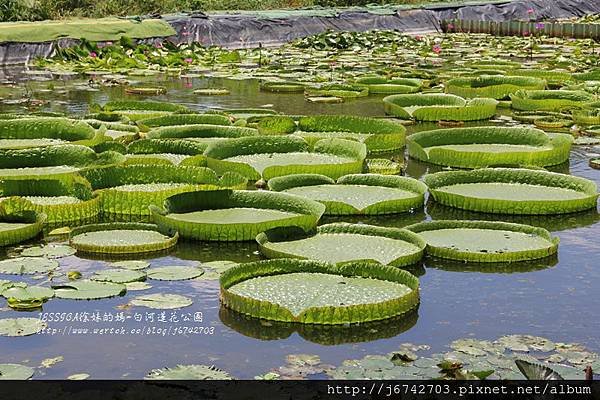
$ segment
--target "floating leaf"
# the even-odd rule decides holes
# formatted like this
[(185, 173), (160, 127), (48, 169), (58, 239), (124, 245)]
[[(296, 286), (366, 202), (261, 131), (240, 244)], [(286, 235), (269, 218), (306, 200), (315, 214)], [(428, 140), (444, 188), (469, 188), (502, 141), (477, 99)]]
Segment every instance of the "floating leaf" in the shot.
[(25, 317), (23, 318), (14, 318), (0, 319), (0, 336), (26, 336), (35, 334), (41, 331), (47, 327), (46, 323), (37, 318), (31, 318)]
[(62, 356), (56, 356), (58, 357), (43, 359), (40, 365), (40, 366), (44, 368), (49, 368), (60, 362), (64, 361), (64, 357)]
[(147, 274), (148, 278), (156, 280), (172, 281), (181, 280), (187, 280), (199, 277), (204, 273), (203, 269), (197, 267), (175, 266), (166, 266), (168, 267), (163, 267), (148, 269)]
[(0, 261), (0, 273), (20, 275), (25, 274), (48, 273), (58, 268), (59, 264), (57, 261), (41, 257), (19, 257), (17, 258), (13, 258)]
[(109, 270), (98, 271), (92, 276), (91, 280), (104, 282), (121, 283), (128, 283), (138, 281), (142, 281), (146, 279), (146, 273), (132, 270), (122, 269), (111, 269)]
[(53, 286), (52, 287), (55, 291), (55, 296), (58, 298), (80, 300), (90, 300), (113, 297), (125, 294), (126, 290), (125, 285), (106, 282), (101, 282), (86, 280), (71, 282)]
[(116, 268), (121, 268), (131, 270), (139, 270), (144, 269), (150, 266), (150, 263), (146, 261), (140, 260), (128, 260), (126, 261), (122, 261), (111, 263), (110, 266)]
[(173, 294), (156, 293), (156, 294), (138, 296), (131, 300), (130, 304), (132, 305), (157, 309), (174, 309), (186, 307), (192, 305), (193, 301), (187, 297), (179, 295)]
[(31, 368), (23, 365), (17, 364), (0, 364), (0, 380), (26, 380), (32, 377), (35, 371)]
[(151, 285), (146, 282), (128, 282), (130, 283), (125, 283), (125, 285), (127, 289), (127, 291), (137, 291), (146, 290), (152, 288), (152, 285)]
[(559, 374), (548, 367), (533, 363), (522, 360), (516, 360), (515, 362), (517, 366), (523, 375), (529, 380), (563, 380), (564, 378)]
[(202, 267), (206, 269), (209, 269), (217, 272), (220, 273), (224, 272), (232, 267), (233, 267), (239, 264), (233, 261), (224, 260), (222, 261), (214, 261), (202, 263)]
[(145, 379), (150, 380), (231, 380), (234, 378), (226, 372), (219, 369), (213, 366), (201, 365), (178, 365), (177, 367), (171, 368), (156, 369), (149, 372)]
[(79, 374), (74, 374), (67, 377), (66, 379), (69, 380), (85, 380), (89, 378), (90, 376), (89, 374), (85, 373), (77, 373)]
[(54, 244), (48, 244), (44, 245), (26, 248), (21, 253), (22, 256), (31, 257), (45, 257), (53, 259), (56, 258), (60, 258), (70, 256), (75, 254), (77, 250), (72, 247), (66, 245)]

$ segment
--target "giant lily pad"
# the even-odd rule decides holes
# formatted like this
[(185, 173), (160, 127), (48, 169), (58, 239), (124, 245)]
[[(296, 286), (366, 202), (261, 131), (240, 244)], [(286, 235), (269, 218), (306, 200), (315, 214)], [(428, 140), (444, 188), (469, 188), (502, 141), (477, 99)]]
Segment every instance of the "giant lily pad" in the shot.
[(131, 300), (130, 304), (135, 306), (146, 307), (156, 309), (176, 309), (186, 307), (192, 305), (193, 301), (187, 297), (181, 295), (173, 294), (157, 293), (155, 294), (144, 295), (138, 296)]
[(178, 231), (182, 237), (200, 240), (223, 241), (236, 241), (253, 240), (257, 234), (268, 229), (281, 226), (298, 226), (307, 230), (313, 228), (325, 209), (323, 205), (313, 201), (286, 194), (269, 192), (219, 190), (221, 191), (201, 191), (178, 194), (167, 199), (163, 210), (151, 206), (154, 220), (162, 230)]
[[(204, 188), (216, 189), (219, 183), (215, 172), (207, 168), (191, 166), (157, 165), (126, 165), (87, 169), (83, 174), (90, 182), (93, 188), (100, 197), (102, 211), (108, 214), (123, 215), (140, 215), (145, 216), (150, 214), (148, 206), (152, 204), (161, 205), (166, 198), (178, 193)], [(187, 152), (195, 150), (183, 149)]]
[(410, 156), (419, 160), (441, 165), (462, 168), (479, 168), (497, 165), (536, 166), (549, 166), (563, 163), (568, 160), (573, 136), (561, 134), (549, 134), (537, 129), (513, 127), (476, 127), (474, 128), (460, 128), (442, 129), (418, 132), (408, 138), (408, 150)]
[(425, 176), (424, 180), (435, 200), (441, 204), (473, 211), (486, 212), (502, 214), (559, 214), (580, 211), (596, 207), (598, 194), (595, 183), (586, 179), (568, 175), (537, 170), (498, 168), (491, 168), (468, 171), (455, 171), (441, 172)]
[(314, 174), (300, 174), (274, 178), (268, 182), (270, 189), (300, 196), (323, 203), (326, 207), (325, 215), (346, 215), (359, 214), (370, 215), (400, 213), (423, 207), (426, 186), (415, 179), (397, 176), (388, 176), (372, 174), (358, 174), (342, 176), (336, 182), (327, 176)]
[(491, 262), (522, 261), (546, 257), (557, 253), (559, 238), (553, 238), (547, 230), (526, 225), (498, 222), (474, 221), (447, 221), (441, 220), (411, 225), (407, 229), (420, 235), (427, 243), (427, 253), (433, 256), (463, 261), (480, 262)]
[(176, 245), (178, 238), (178, 232), (170, 237), (159, 232), (157, 227), (151, 224), (131, 223), (110, 223), (104, 224), (88, 225), (74, 229), (69, 243), (79, 251), (91, 253), (120, 254), (145, 253), (166, 250)]
[(366, 154), (366, 148), (364, 144), (353, 141), (341, 139), (324, 139), (317, 141), (311, 149), (308, 143), (303, 138), (292, 136), (258, 136), (256, 137), (240, 138), (217, 142), (210, 145), (204, 153), (208, 158), (208, 166), (220, 174), (229, 171), (237, 172), (250, 179), (268, 179), (278, 176), (299, 173), (319, 173), (334, 178), (351, 173), (360, 173)]
[(48, 273), (58, 268), (59, 264), (57, 261), (41, 257), (19, 257), (17, 258), (13, 258), (0, 261), (0, 273), (20, 275), (27, 274)]
[(592, 101), (594, 97), (593, 95), (584, 91), (556, 90), (520, 90), (510, 95), (512, 102), (512, 108), (518, 110), (533, 111), (542, 110), (551, 111), (572, 108), (578, 108), (582, 107), (584, 103)]
[(242, 264), (223, 273), (220, 280), (221, 286), (221, 298), (224, 304), (236, 311), (256, 317), (281, 321), (320, 324), (341, 324), (386, 319), (406, 312), (415, 307), (419, 302), (418, 279), (406, 271), (397, 268), (368, 263), (357, 263), (337, 265), (305, 260), (283, 259), (272, 260)]
[(404, 126), (394, 121), (378, 118), (373, 118), (353, 116), (331, 115), (319, 115), (315, 116), (308, 116), (300, 118), (298, 122), (298, 126), (301, 132), (295, 133), (314, 145), (319, 139), (334, 137), (356, 140), (365, 143), (369, 151), (392, 151), (400, 149), (404, 147), (406, 130)]
[(449, 80), (446, 84), (446, 92), (467, 98), (480, 97), (488, 97), (500, 100), (506, 98), (511, 94), (523, 89), (528, 90), (538, 90), (545, 89), (546, 81), (542, 79), (532, 77), (512, 76), (486, 75), (472, 77), (462, 77)]
[(92, 281), (88, 280), (81, 280), (52, 286), (55, 292), (55, 297), (64, 299), (85, 300), (91, 300), (119, 296), (125, 294), (126, 290), (125, 285), (113, 283)]
[(498, 102), (492, 99), (484, 98), (476, 98), (468, 101), (458, 96), (447, 94), (409, 94), (407, 95), (394, 95), (388, 96), (383, 99), (384, 108), (386, 113), (403, 119), (414, 119), (420, 121), (469, 121), (489, 119), (494, 116)]
[(355, 261), (372, 261), (386, 265), (401, 266), (412, 264), (421, 259), (425, 245), (424, 241), (402, 229), (381, 227), (359, 224), (334, 223), (318, 227), (316, 234), (311, 235), (295, 228), (277, 228), (260, 234), (256, 237), (262, 253), (271, 258), (281, 258), (290, 257), (316, 260), (334, 263), (345, 263)]
[(46, 215), (30, 211), (12, 212), (8, 213), (4, 211), (0, 204), (0, 246), (6, 246), (16, 244), (32, 238), (38, 235), (42, 231), (43, 226), (47, 219)]
[(9, 336), (13, 337), (33, 335), (41, 331), (47, 327), (46, 323), (37, 318), (32, 318), (25, 317), (21, 318), (12, 318), (0, 319), (0, 336)]

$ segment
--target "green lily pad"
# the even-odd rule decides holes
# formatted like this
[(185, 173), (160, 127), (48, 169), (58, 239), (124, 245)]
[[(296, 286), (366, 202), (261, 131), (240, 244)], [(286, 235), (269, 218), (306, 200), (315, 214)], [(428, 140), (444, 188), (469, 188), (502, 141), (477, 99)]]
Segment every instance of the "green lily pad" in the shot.
[(42, 300), (46, 300), (54, 296), (54, 292), (52, 289), (40, 286), (29, 286), (25, 287), (12, 287), (5, 290), (1, 292), (2, 296), (8, 299), (14, 299), (20, 301), (29, 301), (38, 299)]
[(58, 268), (59, 264), (57, 261), (41, 257), (19, 257), (17, 258), (13, 258), (0, 261), (0, 273), (20, 275), (27, 274), (48, 273)]
[(70, 380), (85, 380), (89, 378), (90, 376), (89, 374), (85, 373), (80, 373), (76, 374), (72, 374), (65, 379)]
[(152, 288), (152, 285), (151, 285), (146, 282), (128, 282), (130, 283), (125, 283), (125, 285), (127, 289), (127, 291), (137, 291), (146, 290)]
[(21, 253), (21, 256), (30, 257), (44, 257), (53, 259), (56, 258), (60, 258), (70, 256), (75, 254), (77, 250), (72, 247), (66, 245), (54, 244), (49, 244), (47, 245), (37, 246), (24, 249)]
[(26, 317), (22, 318), (14, 318), (0, 319), (0, 336), (9, 336), (13, 337), (33, 335), (41, 331), (47, 327), (46, 323), (37, 318), (31, 318)]
[(420, 235), (427, 243), (427, 252), (436, 257), (475, 262), (495, 262), (532, 260), (547, 257), (557, 252), (559, 240), (553, 237), (546, 230), (525, 225), (499, 222), (441, 220), (412, 225), (406, 228)]
[(409, 287), (401, 284), (382, 280), (346, 277), (337, 275), (314, 273), (291, 273), (281, 275), (267, 276), (250, 279), (232, 286), (229, 290), (236, 295), (250, 298), (260, 301), (267, 301), (284, 307), (291, 311), (294, 316), (300, 315), (304, 310), (314, 307), (329, 307), (355, 305), (384, 302), (396, 298), (405, 296), (412, 291)]
[(224, 272), (234, 266), (239, 265), (236, 262), (227, 260), (224, 260), (220, 261), (214, 261), (202, 263), (202, 267), (206, 269), (209, 269), (220, 273)]
[(116, 268), (121, 268), (131, 270), (141, 270), (146, 268), (150, 266), (150, 263), (146, 261), (140, 260), (128, 260), (126, 261), (122, 261), (111, 263), (110, 266)]
[(416, 235), (403, 229), (378, 227), (373, 225), (359, 224), (336, 223), (323, 225), (318, 228), (316, 234), (308, 236), (305, 232), (294, 228), (280, 228), (262, 233), (257, 236), (257, 241), (263, 254), (270, 258), (290, 257), (316, 260), (338, 264), (353, 261), (374, 261), (385, 265), (402, 266), (413, 264), (421, 259), (426, 244)]
[(193, 301), (187, 297), (175, 294), (156, 293), (147, 295), (138, 296), (131, 300), (130, 304), (136, 306), (158, 309), (176, 309), (186, 307), (192, 305)]
[(34, 372), (33, 368), (18, 364), (0, 364), (0, 380), (27, 380), (33, 376)]
[(167, 236), (157, 231), (156, 226), (148, 224), (124, 224), (105, 224), (89, 225), (78, 228), (73, 231), (70, 244), (79, 251), (92, 253), (121, 254), (143, 253), (155, 251), (161, 251), (173, 247), (177, 243), (178, 237), (178, 233), (171, 237)]
[(86, 280), (71, 282), (53, 286), (52, 287), (55, 291), (55, 296), (58, 298), (80, 300), (90, 300), (113, 297), (125, 294), (126, 290), (126, 285), (106, 282), (101, 282)]
[(95, 273), (91, 280), (104, 282), (121, 283), (128, 283), (138, 281), (142, 281), (146, 279), (146, 273), (137, 271), (122, 269), (111, 269), (109, 270), (99, 271)]
[(175, 266), (169, 266), (165, 267), (153, 268), (147, 271), (147, 275), (149, 279), (168, 281), (187, 280), (199, 277), (204, 273), (203, 269), (197, 267)]
[(234, 378), (226, 372), (219, 369), (213, 366), (201, 365), (178, 365), (177, 367), (171, 368), (156, 369), (149, 372), (145, 379), (150, 380), (231, 380)]

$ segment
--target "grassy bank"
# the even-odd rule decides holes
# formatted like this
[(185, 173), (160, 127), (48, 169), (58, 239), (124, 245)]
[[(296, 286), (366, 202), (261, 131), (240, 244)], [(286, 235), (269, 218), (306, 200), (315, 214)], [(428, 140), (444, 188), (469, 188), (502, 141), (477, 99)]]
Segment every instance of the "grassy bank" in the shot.
[(408, 4), (423, 3), (423, 0), (395, 0), (391, 1), (357, 0), (0, 0), (0, 21), (11, 21), (57, 19), (76, 16), (87, 17), (98, 17), (172, 13), (184, 11), (200, 10), (204, 11), (215, 10), (258, 10), (284, 8), (292, 8), (318, 6), (331, 7), (360, 6), (373, 3), (388, 4)]

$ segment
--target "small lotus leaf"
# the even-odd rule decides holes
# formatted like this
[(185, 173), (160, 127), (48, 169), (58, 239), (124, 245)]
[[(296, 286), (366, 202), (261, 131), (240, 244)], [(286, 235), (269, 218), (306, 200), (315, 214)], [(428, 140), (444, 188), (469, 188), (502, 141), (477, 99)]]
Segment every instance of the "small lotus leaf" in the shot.
[(119, 268), (131, 270), (139, 270), (144, 269), (150, 266), (150, 263), (146, 261), (140, 260), (128, 260), (126, 261), (122, 261), (111, 263), (110, 266), (115, 268)]
[(147, 271), (148, 278), (158, 280), (170, 281), (183, 280), (187, 280), (195, 278), (200, 276), (205, 272), (200, 268), (195, 267), (177, 266), (169, 266), (165, 267), (153, 268)]
[(17, 258), (13, 258), (0, 261), (0, 273), (20, 275), (25, 274), (47, 273), (56, 269), (60, 264), (56, 261), (41, 257), (19, 257)]
[(91, 279), (95, 281), (107, 282), (118, 283), (128, 283), (138, 281), (142, 281), (146, 279), (146, 274), (142, 272), (124, 269), (109, 269), (111, 270), (98, 271)]
[(27, 380), (33, 376), (34, 372), (32, 368), (22, 365), (18, 364), (0, 364), (0, 380)]
[(21, 253), (22, 256), (31, 257), (45, 257), (53, 259), (56, 258), (60, 258), (70, 256), (75, 254), (77, 250), (72, 247), (66, 245), (54, 244), (48, 244), (44, 245), (26, 248)]
[(26, 336), (35, 334), (41, 331), (47, 327), (46, 323), (37, 318), (23, 317), (25, 318), (12, 318), (0, 319), (0, 336)]
[(151, 285), (146, 282), (130, 282), (125, 284), (127, 291), (137, 291), (146, 290), (152, 288), (152, 285)]
[(158, 309), (174, 309), (186, 307), (192, 305), (193, 301), (187, 297), (175, 294), (155, 293), (157, 294), (144, 295), (136, 297), (130, 302), (131, 305)]
[(53, 286), (57, 298), (80, 300), (89, 300), (113, 297), (125, 294), (126, 290), (125, 285), (107, 282), (102, 282), (86, 280), (81, 280), (83, 281), (70, 282), (59, 285)]

